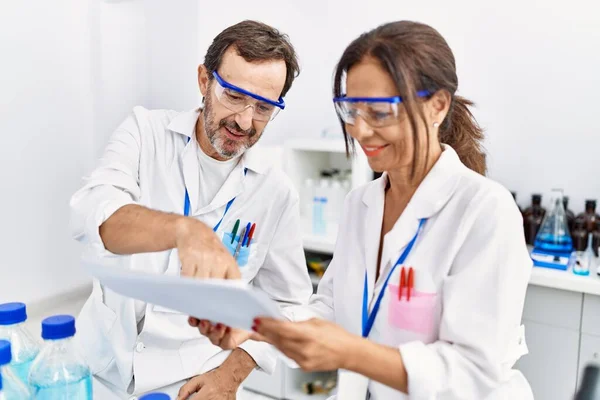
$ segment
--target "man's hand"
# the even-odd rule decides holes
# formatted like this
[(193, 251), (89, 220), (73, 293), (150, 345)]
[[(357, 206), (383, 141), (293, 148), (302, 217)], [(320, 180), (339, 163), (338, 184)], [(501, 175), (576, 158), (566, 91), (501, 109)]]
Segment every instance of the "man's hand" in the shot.
[(235, 400), (238, 389), (242, 382), (257, 365), (254, 361), (243, 349), (235, 349), (220, 367), (201, 375), (195, 377), (189, 380), (186, 384), (182, 386), (178, 394), (177, 400), (218, 400)]
[(251, 332), (238, 329), (234, 329), (220, 324), (213, 325), (210, 321), (204, 320), (199, 320), (191, 316), (188, 321), (190, 326), (198, 328), (201, 334), (207, 337), (211, 342), (213, 344), (220, 347), (224, 350), (231, 350), (236, 348), (251, 337), (252, 333)]
[(203, 223), (192, 218), (182, 218), (179, 222), (176, 229), (176, 245), (182, 267), (182, 276), (200, 278), (235, 279), (240, 279), (241, 275), (237, 263), (213, 231)]

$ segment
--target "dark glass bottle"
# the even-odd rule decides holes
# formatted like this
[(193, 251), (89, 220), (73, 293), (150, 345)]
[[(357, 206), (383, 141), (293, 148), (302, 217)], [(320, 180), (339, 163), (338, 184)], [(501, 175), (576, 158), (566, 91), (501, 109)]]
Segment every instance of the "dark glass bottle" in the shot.
[(543, 221), (546, 211), (541, 205), (542, 197), (540, 194), (532, 194), (532, 205), (526, 209), (523, 213), (524, 217), (524, 225), (526, 244), (533, 245), (538, 231)]
[(597, 220), (595, 229), (592, 233), (593, 237), (592, 242), (593, 250), (596, 257), (600, 256), (599, 255), (600, 239), (600, 221), (598, 221)]
[(563, 205), (565, 210), (565, 214), (567, 219), (567, 223), (569, 230), (569, 232), (573, 232), (575, 219), (575, 215), (572, 210), (568, 209), (569, 197), (564, 195), (563, 200)]
[(572, 232), (571, 231), (571, 236), (573, 241), (573, 245), (574, 251), (578, 251), (582, 252), (586, 250), (588, 241), (588, 235), (587, 230), (585, 226), (585, 221), (581, 218), (577, 218), (574, 223), (574, 228)]
[(522, 209), (518, 204), (516, 200), (516, 196), (517, 196), (516, 192), (512, 191), (511, 193), (515, 202), (516, 203), (519, 210), (521, 214), (523, 214), (523, 210)]
[(577, 216), (577, 218), (581, 218), (585, 221), (587, 232), (591, 233), (595, 230), (597, 221), (600, 221), (600, 216), (595, 212), (596, 208), (596, 200), (586, 200), (585, 205), (585, 211)]

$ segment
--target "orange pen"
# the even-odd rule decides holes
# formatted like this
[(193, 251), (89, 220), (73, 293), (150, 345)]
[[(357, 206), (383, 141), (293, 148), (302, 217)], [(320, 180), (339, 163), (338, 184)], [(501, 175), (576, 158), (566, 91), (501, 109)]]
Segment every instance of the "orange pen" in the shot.
[(398, 291), (398, 298), (399, 302), (401, 300), (403, 288), (406, 286), (406, 278), (404, 265), (401, 270), (400, 279), (400, 283)]
[(411, 288), (412, 290), (414, 286), (414, 271), (412, 267), (410, 267), (409, 270), (408, 274), (407, 291), (407, 301), (410, 301)]

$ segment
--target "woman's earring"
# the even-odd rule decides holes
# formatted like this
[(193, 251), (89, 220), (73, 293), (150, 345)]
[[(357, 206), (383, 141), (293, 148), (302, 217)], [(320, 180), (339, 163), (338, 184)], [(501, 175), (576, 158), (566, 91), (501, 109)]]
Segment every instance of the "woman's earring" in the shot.
[(438, 128), (440, 124), (438, 122), (434, 122), (433, 125), (434, 128)]

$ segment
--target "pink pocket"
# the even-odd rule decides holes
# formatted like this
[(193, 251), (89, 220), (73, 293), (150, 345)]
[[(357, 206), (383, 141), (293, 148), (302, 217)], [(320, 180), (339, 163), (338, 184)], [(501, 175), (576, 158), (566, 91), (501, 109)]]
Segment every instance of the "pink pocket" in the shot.
[(436, 293), (427, 293), (411, 290), (411, 296), (410, 301), (407, 301), (406, 293), (406, 289), (403, 290), (402, 299), (398, 300), (398, 286), (389, 284), (388, 288), (389, 292), (388, 321), (390, 325), (396, 328), (426, 335), (431, 335), (435, 325)]

